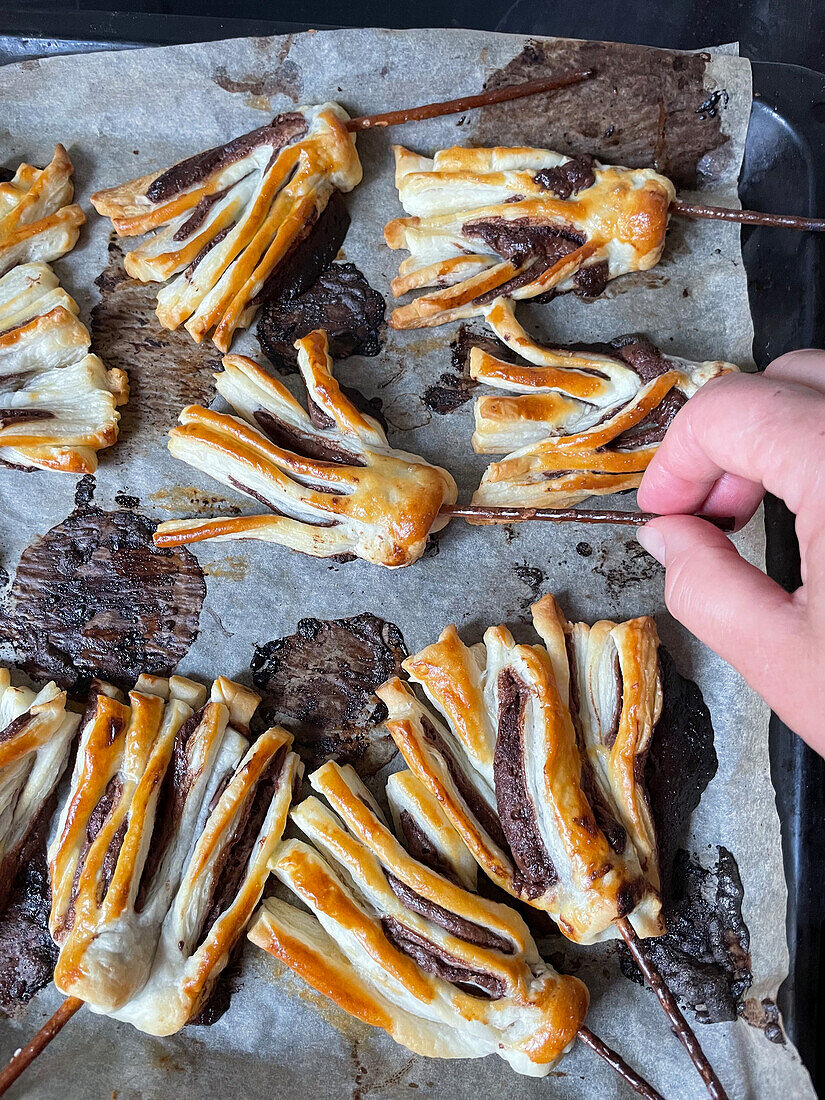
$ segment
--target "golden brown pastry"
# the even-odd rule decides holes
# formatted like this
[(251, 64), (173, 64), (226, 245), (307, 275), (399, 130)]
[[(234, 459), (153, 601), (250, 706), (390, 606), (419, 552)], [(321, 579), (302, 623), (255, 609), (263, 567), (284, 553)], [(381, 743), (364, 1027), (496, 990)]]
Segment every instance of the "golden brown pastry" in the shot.
[(66, 694), (50, 682), (37, 692), (22, 686), (12, 686), (8, 669), (0, 665), (0, 913), (4, 907), (11, 886), (24, 858), (26, 842), (43, 814), (48, 812), (50, 798), (68, 763), (70, 748), (81, 717), (66, 710)]
[(233, 518), (174, 520), (160, 524), (154, 537), (157, 546), (170, 546), (207, 539), (253, 538), (274, 542), (320, 558), (351, 553), (380, 565), (397, 567), (410, 564), (422, 556), (429, 532), (442, 528), (448, 519), (438, 515), (441, 505), (455, 503), (457, 492), (452, 476), (416, 455), (391, 449), (380, 425), (372, 417), (362, 414), (343, 393), (333, 377), (325, 332), (315, 331), (297, 342), (299, 366), (307, 391), (307, 412), (282, 384), (245, 356), (226, 356), (223, 361), (225, 369), (217, 378), (217, 390), (235, 410), (236, 416), (214, 412), (199, 406), (187, 406), (170, 435), (170, 453), (251, 497), (271, 511), (263, 514)]
[(472, 501), (474, 505), (567, 508), (592, 495), (603, 495), (636, 488), (678, 410), (707, 380), (738, 368), (724, 361), (692, 362), (663, 353), (641, 335), (620, 337), (597, 351), (548, 348), (531, 339), (515, 318), (512, 302), (500, 298), (485, 309), (486, 320), (502, 344), (500, 356), (478, 346), (470, 351), (470, 376), (506, 394), (476, 398), (473, 448), (478, 453), (506, 453), (506, 457), (488, 466)]
[(568, 938), (587, 944), (617, 935), (613, 921), (626, 916), (640, 936), (662, 934), (656, 842), (643, 783), (643, 764), (662, 703), (655, 624), (647, 617), (620, 623), (602, 621), (590, 626), (568, 623), (551, 595), (532, 607), (534, 624), (543, 645), (518, 645), (504, 626), (488, 628), (481, 643), (467, 648), (452, 625), (446, 628), (437, 642), (403, 662), (411, 683), (420, 685), (429, 702), (422, 703), (407, 682), (395, 677), (376, 692), (389, 709), (387, 724), (409, 768), (438, 801), (485, 873), (510, 894), (550, 914)]
[(283, 262), (289, 263), (290, 251), (309, 234), (335, 191), (348, 192), (360, 183), (362, 172), (353, 137), (346, 129), (347, 113), (336, 103), (300, 107), (276, 117), (271, 123), (165, 169), (94, 194), (91, 201), (100, 214), (110, 218), (119, 236), (153, 234), (125, 257), (126, 273), (143, 282), (168, 282), (158, 295), (157, 315), (163, 327), (174, 330), (182, 324), (198, 343), (214, 330), (212, 340), (225, 353), (237, 329), (249, 327), (265, 295), (267, 284)]
[(67, 253), (74, 247), (85, 218), (79, 205), (73, 204), (72, 163), (63, 145), (57, 144), (51, 163), (42, 170), (26, 163), (21, 163), (12, 179), (0, 185), (0, 276), (17, 265), (32, 262), (49, 262)]
[(128, 400), (128, 378), (121, 369), (108, 370), (98, 356), (90, 353), (90, 333), (78, 318), (78, 304), (64, 291), (50, 267), (42, 263), (23, 263), (0, 278), (0, 459), (14, 464), (76, 474), (93, 473), (98, 466), (97, 452), (117, 441), (120, 415), (116, 409)]
[(310, 913), (273, 897), (265, 899), (250, 928), (249, 939), (290, 967), (314, 988), (363, 1021), (382, 1028), (415, 1053), (440, 1058), (475, 1058), (496, 1053), (523, 1075), (544, 1076), (573, 1043), (587, 1011), (588, 993), (577, 978), (559, 975), (541, 957), (523, 920), (514, 910), (468, 891), (444, 854), (456, 846), (451, 827), (434, 798), (411, 777), (401, 783), (409, 795), (402, 807), (409, 813), (423, 808), (416, 824), (430, 834), (448, 834), (438, 845), (442, 862), (432, 867), (412, 857), (395, 836), (374, 800), (353, 769), (330, 762), (309, 777), (314, 788), (328, 804), (312, 796), (295, 808), (291, 818), (308, 839), (284, 841), (271, 862), (275, 875), (309, 907)]
[(649, 269), (659, 261), (664, 245), (669, 206), (676, 194), (671, 182), (651, 169), (630, 169), (600, 164), (589, 156), (569, 157), (547, 150), (527, 148), (449, 148), (427, 158), (395, 145), (396, 185), (407, 217), (390, 221), (384, 232), (388, 246), (410, 252), (391, 287), (396, 297), (434, 287), (392, 313), (391, 326), (401, 329), (426, 327), (481, 314), (497, 297), (524, 299), (572, 290), (589, 297), (600, 294), (608, 280), (628, 272)]
[(95, 680), (82, 726), (80, 744), (70, 790), (49, 852), (52, 895), (50, 930), (60, 950), (53, 980), (62, 993), (85, 1000), (93, 1010), (124, 1020), (153, 1035), (168, 1035), (178, 1030), (202, 1009), (262, 894), (268, 862), (283, 833), (295, 781), (302, 769), (286, 730), (271, 728), (250, 744), (247, 729), (260, 697), (223, 676), (214, 682), (208, 697), (203, 685), (174, 675), (169, 680), (143, 675), (125, 700), (113, 687)]
[(79, 206), (71, 203), (73, 166), (63, 146), (57, 145), (52, 162), (43, 170), (22, 163), (11, 181), (0, 185), (0, 462), (83, 475), (97, 469), (97, 452), (117, 440), (119, 415), (115, 408), (128, 400), (128, 381), (124, 371), (107, 369), (98, 357), (89, 353), (91, 336), (78, 318), (78, 305), (62, 288), (47, 262), (72, 250), (85, 218)]

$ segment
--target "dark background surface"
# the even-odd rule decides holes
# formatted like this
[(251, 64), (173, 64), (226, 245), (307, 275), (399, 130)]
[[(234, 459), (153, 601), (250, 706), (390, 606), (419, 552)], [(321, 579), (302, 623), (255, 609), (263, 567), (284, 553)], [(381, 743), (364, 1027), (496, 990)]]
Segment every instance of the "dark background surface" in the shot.
[[(530, 34), (624, 41), (688, 49), (734, 40), (752, 61), (785, 63), (825, 71), (825, 0), (594, 0), (589, 5), (556, 0), (516, 0), (512, 4), (480, 0), (453, 0), (448, 9), (438, 0), (393, 5), (379, 0), (351, 0), (347, 6), (327, 0), (302, 0), (289, 6), (255, 0), (79, 0), (74, 4), (61, 0), (0, 0), (0, 61), (31, 54), (71, 51), (74, 41), (160, 44), (346, 25), (399, 27), (456, 26)], [(772, 769), (782, 821), (787, 874), (791, 890), (789, 913), (791, 975), (779, 998), (791, 1033), (813, 1075), (820, 1095), (825, 1096), (825, 1034), (822, 992), (825, 975), (822, 918), (825, 907), (825, 765), (774, 718), (771, 731)], [(744, 176), (751, 181), (742, 196), (748, 206), (804, 214), (825, 214), (825, 86), (802, 72), (757, 65), (754, 88), (760, 97), (749, 141), (753, 162)], [(825, 242), (770, 230), (744, 231), (743, 238), (756, 331), (754, 351), (760, 369), (770, 357), (803, 342), (825, 346)], [(790, 590), (800, 583), (791, 518), (780, 504), (767, 502), (769, 572)], [(787, 181), (776, 181), (776, 167), (794, 167)]]
[[(590, 4), (568, 0), (516, 0), (512, 3), (483, 0), (419, 0), (412, 3), (389, 3), (384, 0), (293, 0), (290, 4), (259, 0), (47, 0), (0, 0), (0, 33), (19, 33), (40, 37), (150, 40), (158, 43), (277, 32), (312, 26), (461, 27), (584, 38), (629, 41), (675, 48), (695, 48), (738, 39), (743, 53), (753, 60), (789, 62), (821, 70), (825, 67), (825, 3), (821, 0), (591, 0)], [(140, 19), (143, 12), (160, 18)]]

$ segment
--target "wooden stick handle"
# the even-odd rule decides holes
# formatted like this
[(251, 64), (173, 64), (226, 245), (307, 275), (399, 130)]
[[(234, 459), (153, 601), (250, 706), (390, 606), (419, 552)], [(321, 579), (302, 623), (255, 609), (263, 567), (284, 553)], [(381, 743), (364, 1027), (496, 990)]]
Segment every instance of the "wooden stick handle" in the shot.
[(588, 1028), (583, 1025), (577, 1033), (577, 1038), (613, 1068), (636, 1092), (647, 1100), (664, 1100), (660, 1093), (626, 1063), (622, 1057), (605, 1043)]
[(577, 84), (590, 78), (593, 74), (593, 70), (577, 70), (560, 77), (534, 80), (487, 91), (480, 94), (372, 115), (353, 118), (345, 124), (350, 133), (376, 127), (383, 127), (459, 113), (480, 107), (552, 91)]
[(0, 1073), (0, 1097), (4, 1094), (34, 1060), (45, 1048), (75, 1013), (85, 1004), (80, 998), (68, 997), (60, 1007), (25, 1046), (17, 1051)]
[[(659, 516), (648, 512), (598, 509), (546, 509), (530, 508), (444, 505), (440, 510), (440, 514), (472, 521), (479, 524), (507, 524), (532, 520), (555, 523), (570, 522), (603, 525), (620, 525), (641, 527)], [(725, 532), (733, 531), (735, 524), (734, 517), (698, 516)]]
[(702, 1049), (695, 1034), (682, 1013), (673, 995), (656, 967), (644, 951), (640, 941), (628, 919), (623, 917), (615, 922), (633, 958), (643, 975), (648, 985), (656, 995), (671, 1023), (673, 1031), (687, 1051), (702, 1079), (712, 1100), (728, 1100), (727, 1094)]
[(820, 218), (777, 214), (688, 203), (677, 199), (670, 204), (670, 211), (673, 215), (695, 219), (701, 219), (736, 222), (743, 224), (817, 232), (825, 232), (825, 218)]

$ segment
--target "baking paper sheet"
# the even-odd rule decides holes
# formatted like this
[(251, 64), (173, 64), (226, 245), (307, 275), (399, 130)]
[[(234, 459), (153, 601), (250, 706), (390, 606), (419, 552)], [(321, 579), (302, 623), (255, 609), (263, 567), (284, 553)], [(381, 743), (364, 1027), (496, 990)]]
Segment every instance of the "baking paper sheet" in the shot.
[[(542, 592), (555, 591), (571, 619), (654, 614), (682, 673), (697, 679), (713, 717), (720, 768), (695, 814), (684, 846), (697, 853), (721, 843), (734, 852), (745, 886), (743, 914), (750, 930), (754, 982), (749, 998), (774, 997), (787, 969), (784, 925), (786, 894), (774, 797), (769, 777), (767, 708), (732, 671), (673, 622), (664, 611), (662, 572), (624, 530), (526, 524), (511, 530), (455, 524), (440, 538), (439, 553), (392, 573), (359, 561), (340, 566), (252, 542), (199, 545), (194, 551), (207, 572), (208, 590), (199, 637), (179, 670), (208, 680), (220, 673), (247, 679), (253, 645), (291, 633), (302, 616), (330, 619), (371, 611), (399, 625), (411, 652), (434, 639), (449, 620), (472, 642), (492, 623), (507, 622), (526, 637), (529, 605)], [(353, 115), (472, 93), (529, 45), (519, 36), (460, 31), (344, 30), (25, 62), (0, 69), (0, 161), (46, 163), (57, 140), (65, 142), (75, 163), (77, 196), (90, 218), (77, 249), (54, 266), (87, 321), (98, 294), (92, 282), (106, 265), (109, 227), (88, 204), (90, 192), (160, 167), (259, 125), (291, 104), (339, 99)], [(82, 1010), (16, 1087), (15, 1096), (80, 1100), (210, 1096), (377, 1097), (427, 1096), (428, 1100), (477, 1100), (478, 1096), (604, 1098), (631, 1095), (610, 1070), (580, 1046), (544, 1082), (520, 1078), (499, 1059), (441, 1062), (414, 1057), (382, 1033), (352, 1021), (250, 945), (230, 1009), (218, 1023), (160, 1040)], [(641, 329), (665, 350), (692, 358), (726, 358), (748, 366), (752, 335), (737, 226), (696, 222), (674, 225), (664, 259), (654, 271), (613, 282), (603, 298), (590, 305), (570, 295), (542, 307), (520, 307), (520, 317), (551, 340), (602, 340)], [(457, 326), (389, 334), (382, 355), (337, 366), (340, 379), (383, 401), (392, 443), (450, 467), (467, 501), (487, 461), (471, 453), (472, 402), (445, 417), (428, 410), (421, 395), (449, 366), (449, 344)], [(163, 358), (135, 366), (119, 444), (101, 455), (94, 503), (112, 509), (119, 491), (140, 497), (140, 510), (159, 520), (193, 512), (198, 500), (224, 496), (220, 486), (168, 457), (163, 444), (176, 410), (146, 415), (147, 397), (167, 389)], [(427, 153), (450, 144), (514, 140), (489, 111), (359, 135), (365, 181), (347, 200), (353, 223), (343, 250), (392, 304), (389, 285), (400, 257), (383, 246), (382, 224), (401, 213), (393, 183), (392, 139)], [(705, 1091), (651, 993), (619, 976), (616, 947), (571, 950), (572, 961), (593, 992), (589, 1025), (669, 1097), (701, 1098)], [(700, 1040), (734, 1099), (814, 1096), (806, 1071), (790, 1045), (773, 1045), (760, 1030), (741, 1022), (697, 1027)], [(0, 470), (0, 562), (11, 574), (25, 545), (72, 512), (75, 481), (62, 475)], [(751, 101), (750, 65), (727, 47), (714, 54), (705, 74), (708, 93), (724, 88), (729, 100), (720, 117), (729, 140), (706, 167), (704, 198), (733, 205)], [(527, 102), (519, 114), (528, 132), (517, 139), (575, 150), (588, 137), (578, 132), (574, 98), (567, 92), (557, 114), (534, 120)], [(54, 1011), (60, 996), (51, 987), (36, 997), (22, 1021), (0, 1023), (0, 1055), (6, 1059)], [(763, 527), (758, 519), (735, 541), (751, 562), (764, 562)], [(674, 62), (648, 49), (639, 55), (640, 69)], [(257, 354), (257, 342), (248, 334), (232, 350)], [(605, 135), (590, 134), (593, 151)]]

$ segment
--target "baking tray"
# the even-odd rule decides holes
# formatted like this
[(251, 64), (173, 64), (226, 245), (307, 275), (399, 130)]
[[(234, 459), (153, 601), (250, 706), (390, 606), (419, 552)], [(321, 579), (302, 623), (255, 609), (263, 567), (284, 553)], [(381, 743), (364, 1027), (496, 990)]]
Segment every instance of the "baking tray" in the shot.
[[(822, 952), (825, 894), (820, 885), (825, 877), (825, 763), (773, 715), (770, 728), (771, 767), (780, 818), (789, 897), (787, 917), (791, 970), (778, 996), (788, 1034), (799, 1050), (820, 1094), (825, 1094), (825, 1052), (820, 1048), (825, 1020), (820, 994), (825, 976), (825, 957)], [(784, 213), (821, 214), (825, 211), (825, 75), (803, 67), (777, 63), (754, 62), (754, 99), (740, 187), (743, 206)], [(754, 326), (754, 358), (760, 371), (774, 357), (794, 348), (825, 345), (825, 236), (762, 228), (743, 229), (743, 248)], [(100, 13), (92, 23), (73, 20), (70, 13), (50, 13), (33, 23), (30, 12), (17, 16), (4, 14), (0, 26), (0, 63), (47, 55), (306, 30), (307, 24), (178, 18)], [(766, 502), (767, 556), (769, 574), (790, 590), (799, 585), (799, 558), (792, 517), (781, 503), (771, 498)], [(47, 38), (32, 32), (47, 21), (56, 36)]]

